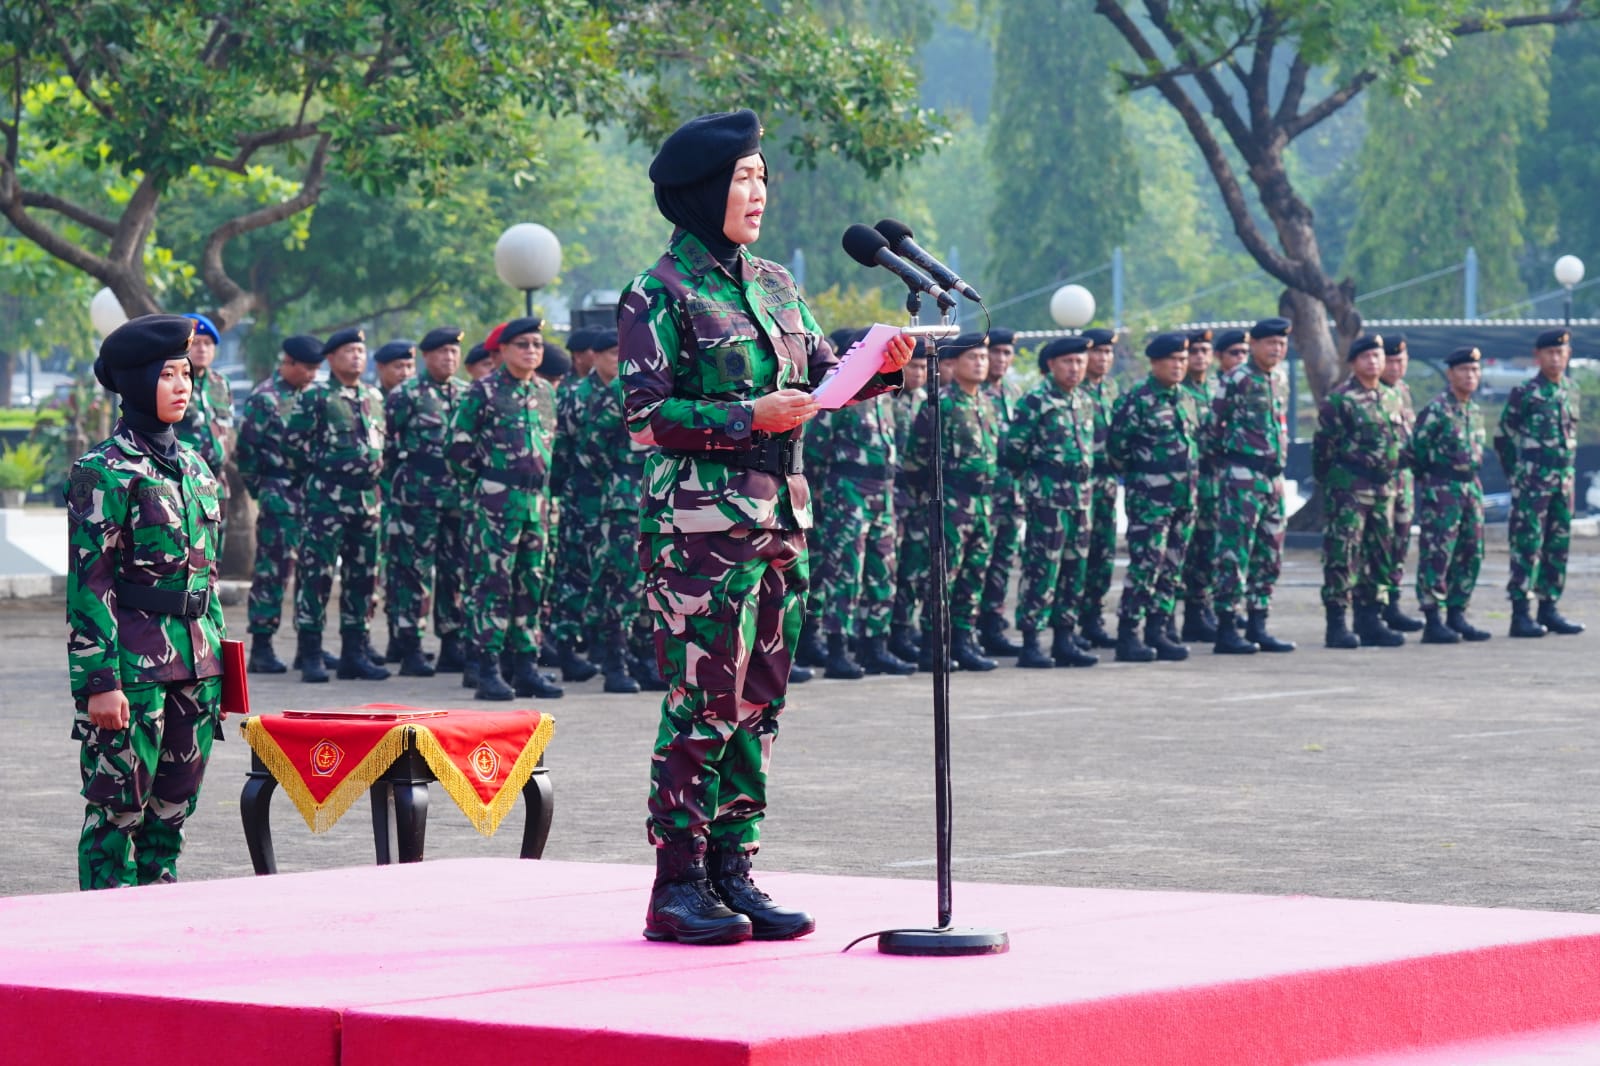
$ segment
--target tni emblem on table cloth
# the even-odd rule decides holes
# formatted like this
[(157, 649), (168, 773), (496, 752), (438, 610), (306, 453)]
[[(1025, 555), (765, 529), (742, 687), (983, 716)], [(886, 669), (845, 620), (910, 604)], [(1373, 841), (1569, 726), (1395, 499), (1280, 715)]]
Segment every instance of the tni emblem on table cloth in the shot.
[(343, 750), (331, 740), (323, 739), (312, 748), (310, 761), (312, 772), (319, 777), (328, 777), (336, 771), (344, 756)]

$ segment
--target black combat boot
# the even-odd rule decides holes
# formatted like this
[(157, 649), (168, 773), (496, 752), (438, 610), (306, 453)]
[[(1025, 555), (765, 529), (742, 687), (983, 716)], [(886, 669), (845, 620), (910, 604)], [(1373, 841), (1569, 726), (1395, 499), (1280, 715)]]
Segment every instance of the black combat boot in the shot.
[(1217, 639), (1217, 623), (1214, 619), (1208, 624), (1205, 614), (1208, 608), (1199, 601), (1187, 600), (1184, 604), (1183, 622), (1181, 632), (1181, 640), (1202, 643), (1214, 643)]
[(1388, 603), (1383, 609), (1381, 617), (1385, 624), (1390, 630), (1402, 633), (1419, 632), (1423, 630), (1424, 623), (1415, 618), (1404, 613), (1399, 604), (1398, 591), (1391, 594)]
[(600, 667), (580, 654), (572, 643), (561, 642), (553, 644), (556, 662), (560, 669), (562, 681), (573, 683), (581, 683), (589, 680), (600, 672)]
[(795, 661), (798, 665), (808, 667), (823, 667), (827, 664), (828, 652), (821, 638), (819, 623), (814, 619), (809, 619), (803, 623), (795, 653)]
[(1282, 640), (1271, 635), (1266, 628), (1268, 613), (1267, 609), (1251, 609), (1248, 614), (1248, 623), (1245, 634), (1246, 639), (1256, 644), (1262, 652), (1275, 653), (1287, 653), (1296, 650), (1295, 642)]
[(1576, 635), (1582, 633), (1586, 627), (1582, 624), (1573, 622), (1563, 617), (1558, 611), (1554, 600), (1545, 600), (1540, 603), (1537, 619), (1538, 623), (1543, 626), (1550, 632), (1559, 635)]
[(1355, 649), (1361, 647), (1361, 641), (1348, 628), (1346, 620), (1346, 608), (1328, 603), (1325, 607), (1326, 623), (1325, 646), (1334, 649)]
[(380, 656), (371, 642), (370, 633), (362, 633), (361, 640), (360, 655), (370, 664), (380, 668), (390, 661), (395, 661), (394, 656)]
[(606, 644), (603, 662), (604, 693), (633, 694), (641, 691), (640, 683), (630, 675), (627, 664), (628, 657), (621, 639)]
[(367, 655), (369, 641), (366, 633), (354, 630), (341, 632), (341, 651), (336, 676), (341, 680), (381, 681), (390, 678), (390, 672), (383, 667), (375, 665)]
[(708, 871), (713, 890), (730, 910), (749, 919), (754, 940), (784, 940), (797, 938), (815, 931), (815, 921), (808, 913), (776, 905), (768, 895), (757, 887), (751, 878), (752, 856), (735, 849), (715, 848), (708, 853)]
[(321, 632), (301, 631), (298, 634), (298, 653), (296, 661), (299, 665), (302, 682), (313, 683), (327, 683), (329, 678), (322, 650), (322, 636)]
[(386, 648), (381, 659), (374, 655), (368, 656), (380, 666), (390, 662), (399, 663), (404, 656), (403, 645), (398, 635), (391, 630)]
[(1110, 635), (1104, 627), (1100, 606), (1095, 604), (1091, 613), (1086, 613), (1080, 621), (1080, 630), (1083, 636), (1090, 642), (1092, 647), (1103, 649), (1111, 649), (1117, 647), (1118, 640)]
[(1176, 662), (1185, 661), (1189, 656), (1189, 649), (1184, 645), (1171, 639), (1170, 628), (1171, 619), (1169, 615), (1152, 613), (1147, 617), (1144, 638), (1146, 645), (1155, 650), (1157, 659), (1161, 661)]
[(984, 656), (972, 631), (957, 629), (952, 632), (952, 657), (962, 670), (981, 672), (995, 669), (998, 665), (995, 660)]
[(634, 644), (627, 659), (631, 676), (640, 686), (641, 690), (649, 692), (666, 692), (670, 687), (659, 671), (653, 641)]
[(1140, 641), (1138, 634), (1138, 623), (1135, 619), (1119, 618), (1117, 637), (1115, 643), (1115, 660), (1119, 662), (1144, 663), (1154, 662), (1158, 653)]
[(1389, 630), (1382, 620), (1380, 605), (1374, 602), (1357, 604), (1354, 608), (1355, 625), (1354, 630), (1362, 647), (1399, 647), (1406, 643), (1405, 635)]
[(463, 654), (462, 687), (472, 689), (477, 689), (479, 682), (479, 669), (482, 658), (481, 653), (473, 647), (464, 645)]
[(892, 629), (886, 649), (893, 655), (901, 660), (915, 665), (920, 655), (920, 649), (909, 626), (897, 626)]
[(1006, 623), (1002, 615), (997, 612), (986, 612), (979, 617), (979, 643), (981, 652), (989, 656), (1004, 657), (1012, 657), (1021, 653), (1022, 647), (1005, 635)]
[(792, 662), (789, 673), (789, 684), (803, 684), (813, 679), (815, 670)]
[(1241, 635), (1238, 628), (1236, 617), (1230, 609), (1217, 615), (1216, 637), (1213, 647), (1214, 654), (1231, 655), (1246, 655), (1255, 654), (1259, 649), (1255, 643)]
[(549, 700), (563, 698), (564, 689), (539, 670), (537, 653), (517, 653), (514, 658), (513, 684), (515, 695), (520, 698), (534, 697)]
[(1448, 607), (1446, 614), (1446, 625), (1461, 636), (1463, 640), (1470, 642), (1480, 642), (1490, 640), (1492, 635), (1488, 632), (1472, 625), (1467, 619), (1465, 613), (1465, 607)]
[(704, 838), (692, 837), (686, 840), (672, 840), (657, 848), (655, 878), (648, 906), (644, 933), (645, 939), (704, 945), (737, 943), (750, 939), (753, 931), (751, 919), (728, 909), (718, 897), (708, 878), (705, 864), (706, 842)]
[(1424, 629), (1420, 639), (1422, 644), (1458, 644), (1461, 640), (1461, 635), (1441, 621), (1438, 607), (1423, 607)]
[(288, 668), (275, 654), (272, 644), (272, 634), (252, 634), (252, 646), (247, 665), (247, 671), (251, 673), (270, 674), (279, 674), (286, 673)]
[(1513, 601), (1509, 635), (1514, 638), (1542, 638), (1546, 633), (1546, 627), (1532, 618), (1528, 601)]
[(907, 661), (894, 654), (888, 649), (886, 638), (879, 636), (862, 638), (860, 664), (868, 675), (891, 675), (904, 676), (913, 674), (918, 670), (914, 661)]
[(827, 637), (827, 658), (825, 664), (824, 677), (831, 679), (857, 680), (864, 676), (865, 670), (851, 657), (846, 645), (846, 641), (843, 633), (830, 633)]
[(1035, 669), (1053, 669), (1055, 665), (1054, 656), (1045, 654), (1040, 645), (1039, 631), (1032, 629), (1023, 629), (1021, 650), (1017, 657), (1016, 666), (1020, 668)]
[[(336, 669), (338, 664), (338, 657), (325, 651), (320, 654), (324, 671), (330, 671)], [(297, 650), (289, 669), (302, 670), (302, 662), (300, 653), (297, 646)]]
[(420, 637), (415, 631), (398, 635), (395, 642), (398, 646), (395, 650), (399, 651), (399, 675), (411, 677), (433, 677), (436, 672), (435, 667), (426, 660), (422, 651)]
[[(921, 648), (917, 661), (918, 669), (924, 672), (932, 672), (935, 664), (935, 658), (940, 642), (929, 632), (924, 632), (921, 636), (920, 644)], [(958, 665), (952, 657), (945, 662), (945, 672), (953, 672), (958, 669)]]
[(441, 637), (441, 647), (434, 667), (437, 673), (458, 673), (462, 671), (464, 666), (464, 658), (461, 639), (458, 633), (452, 633)]
[(1098, 656), (1091, 654), (1082, 647), (1075, 638), (1072, 625), (1054, 627), (1051, 657), (1054, 665), (1060, 667), (1083, 668), (1095, 665), (1099, 662)]
[(515, 694), (502, 675), (499, 654), (480, 649), (473, 659), (476, 669), (471, 672), (475, 679), (476, 699), (492, 701), (508, 701), (514, 698)]

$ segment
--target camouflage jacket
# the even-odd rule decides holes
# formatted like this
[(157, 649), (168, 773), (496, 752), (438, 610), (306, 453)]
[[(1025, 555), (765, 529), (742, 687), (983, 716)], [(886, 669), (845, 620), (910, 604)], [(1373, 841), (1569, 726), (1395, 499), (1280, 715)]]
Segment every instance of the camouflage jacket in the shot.
[(1494, 443), (1508, 477), (1516, 487), (1557, 487), (1573, 473), (1576, 456), (1576, 433), (1579, 420), (1579, 394), (1577, 386), (1565, 376), (1553, 383), (1540, 374), (1512, 389), (1501, 415)]
[(893, 399), (897, 405), (895, 413), (895, 443), (897, 468), (903, 468), (910, 439), (910, 432), (916, 417), (926, 400), (927, 395), (925, 387), (920, 387), (914, 390), (902, 390), (894, 395)]
[(1318, 426), (1313, 442), (1313, 476), (1318, 483), (1337, 490), (1371, 492), (1383, 495), (1393, 492), (1393, 476), (1407, 461), (1408, 436), (1399, 392), (1381, 384), (1366, 390), (1353, 375), (1331, 389), (1319, 409)]
[(482, 512), (531, 519), (540, 518), (549, 473), (555, 425), (552, 387), (535, 373), (527, 382), (520, 381), (503, 365), (469, 386), (456, 407), (447, 457), (451, 469), (462, 485), (463, 497)]
[(1192, 507), (1196, 501), (1193, 494), (1198, 472), (1200, 415), (1193, 396), (1180, 385), (1164, 386), (1150, 376), (1118, 400), (1107, 444), (1107, 456), (1115, 470), (1122, 475), (1126, 488), (1151, 491), (1173, 487), (1171, 502), (1178, 507)]
[[(137, 683), (168, 682), (221, 675), (220, 642), (226, 632), (220, 600), (215, 596), (218, 540), (223, 512), (215, 480), (196, 450), (180, 443), (176, 463), (153, 453), (142, 437), (119, 420), (108, 438), (77, 460), (69, 474), (67, 503), (69, 558), (67, 578), (68, 651), (71, 692), (78, 699)], [(202, 612), (194, 618), (136, 608), (122, 601), (133, 598), (130, 586), (209, 596)], [(89, 727), (85, 712), (80, 710), (74, 736)]]
[(585, 480), (599, 496), (600, 511), (604, 513), (622, 512), (637, 513), (645, 460), (649, 450), (634, 441), (628, 431), (624, 414), (624, 391), (620, 375), (609, 384), (592, 374), (583, 381), (574, 423), (579, 428), (574, 451), (582, 467)]
[(1072, 507), (1088, 500), (1087, 490), (1092, 471), (1097, 410), (1096, 401), (1078, 387), (1066, 391), (1048, 377), (1021, 398), (1004, 435), (1001, 452), (1002, 464), (1017, 472), (1017, 481), (1026, 499), (1054, 507)]
[(1220, 377), (1220, 393), (1213, 400), (1209, 431), (1211, 438), (1209, 451), (1215, 458), (1218, 470), (1226, 476), (1243, 479), (1255, 476), (1276, 477), (1282, 474), (1288, 455), (1287, 404), (1271, 373), (1260, 370), (1248, 359)]
[(1213, 428), (1215, 420), (1214, 406), (1215, 392), (1212, 378), (1208, 376), (1199, 383), (1186, 377), (1179, 385), (1192, 398), (1199, 420), (1198, 440), (1200, 451), (1202, 469), (1209, 469), (1215, 453), (1216, 435)]
[(272, 377), (261, 382), (246, 400), (239, 430), (235, 454), (235, 462), (247, 491), (265, 506), (275, 507), (280, 511), (293, 509), (300, 497), (292, 467), (284, 453), (284, 436), (287, 418), (295, 403), (298, 392), (289, 386), (279, 373), (275, 372)]
[[(772, 451), (800, 446), (794, 434), (773, 438), (754, 430), (753, 404), (758, 397), (783, 388), (811, 389), (838, 362), (788, 273), (779, 265), (739, 251), (736, 280), (688, 232), (678, 231), (658, 263), (630, 283), (619, 305), (620, 355), (629, 431), (639, 443), (661, 449), (647, 456), (641, 505), (642, 532), (702, 532), (758, 528), (805, 529), (811, 526), (810, 490), (804, 474), (779, 475), (718, 460), (718, 453), (772, 446)], [(862, 399), (898, 386), (902, 375), (875, 375), (856, 397)]]
[(375, 387), (362, 383), (344, 387), (333, 377), (311, 385), (298, 394), (286, 422), (282, 449), (301, 487), (305, 506), (321, 509), (330, 508), (341, 513), (376, 513), (379, 505), (379, 480), (385, 436), (382, 396)]
[(1460, 401), (1447, 389), (1425, 406), (1418, 415), (1411, 443), (1411, 464), (1421, 483), (1448, 482), (1477, 484), (1485, 445), (1485, 432), (1479, 407), (1474, 400)]
[(233, 425), (232, 391), (227, 379), (208, 368), (195, 371), (191, 396), (182, 420), (173, 427), (179, 441), (195, 448), (207, 465), (218, 483), (220, 496), (227, 498), (227, 485), (222, 473), (230, 449), (230, 435)]
[(1085, 380), (1080, 387), (1096, 403), (1094, 458), (1094, 476), (1111, 476), (1113, 472), (1106, 456), (1106, 447), (1110, 432), (1115, 406), (1120, 394), (1119, 386), (1109, 374), (1096, 384)]
[(885, 482), (892, 480), (900, 462), (896, 444), (899, 416), (905, 414), (892, 395), (882, 395), (835, 411), (826, 411), (806, 426), (806, 440), (808, 469), (814, 455), (818, 462), (813, 476)]
[[(1001, 429), (998, 416), (989, 397), (981, 391), (969, 396), (963, 389), (954, 386), (940, 391), (938, 405), (940, 416), (940, 455), (946, 507), (985, 515), (992, 512), (992, 497), (997, 470)], [(931, 491), (929, 460), (933, 453), (932, 403), (924, 403), (912, 428), (910, 444), (902, 469), (918, 492), (924, 494)]]
[(586, 406), (592, 399), (594, 373), (581, 378), (571, 375), (563, 379), (555, 389), (556, 432), (552, 450), (552, 486), (564, 499), (574, 499), (594, 494), (599, 488), (589, 464), (584, 461), (579, 438), (587, 436), (582, 420)]
[[(1020, 384), (1009, 377), (1002, 377), (999, 381), (987, 382), (980, 388), (988, 394), (999, 418), (1002, 438), (1015, 415), (1025, 390)], [(1002, 464), (997, 475), (996, 494), (1008, 496), (1013, 502), (1021, 501), (1017, 491), (1019, 483), (1009, 468)]]
[(455, 509), (461, 506), (460, 485), (446, 463), (446, 452), (451, 439), (453, 415), (466, 389), (453, 378), (441, 384), (425, 371), (401, 383), (385, 398), (385, 415), (388, 429), (384, 451), (384, 465), (393, 502), (403, 505)]

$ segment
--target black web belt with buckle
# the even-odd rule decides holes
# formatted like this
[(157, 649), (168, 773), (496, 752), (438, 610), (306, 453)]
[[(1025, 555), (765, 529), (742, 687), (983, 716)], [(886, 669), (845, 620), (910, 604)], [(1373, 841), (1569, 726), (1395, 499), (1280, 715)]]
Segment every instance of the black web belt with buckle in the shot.
[(757, 442), (746, 448), (697, 451), (663, 450), (663, 454), (670, 457), (722, 463), (735, 468), (760, 471), (777, 476), (804, 473), (801, 441), (785, 438), (772, 438)]
[(197, 618), (203, 616), (209, 608), (211, 593), (209, 589), (194, 591), (160, 589), (154, 587), (117, 582), (115, 586), (119, 605), (148, 612), (188, 618)]

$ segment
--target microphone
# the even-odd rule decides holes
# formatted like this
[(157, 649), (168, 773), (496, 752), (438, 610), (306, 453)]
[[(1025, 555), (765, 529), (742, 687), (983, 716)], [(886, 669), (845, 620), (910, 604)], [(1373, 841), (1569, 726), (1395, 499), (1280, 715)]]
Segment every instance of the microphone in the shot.
[(951, 270), (915, 243), (911, 229), (903, 223), (893, 219), (882, 219), (876, 225), (876, 230), (886, 241), (893, 252), (928, 272), (941, 288), (958, 292), (969, 300), (982, 304), (981, 296)]
[(854, 224), (845, 232), (842, 242), (844, 250), (856, 261), (865, 267), (882, 266), (898, 276), (913, 290), (933, 295), (942, 311), (955, 308), (956, 300), (942, 289), (928, 276), (889, 250), (888, 242), (875, 230), (862, 224)]

